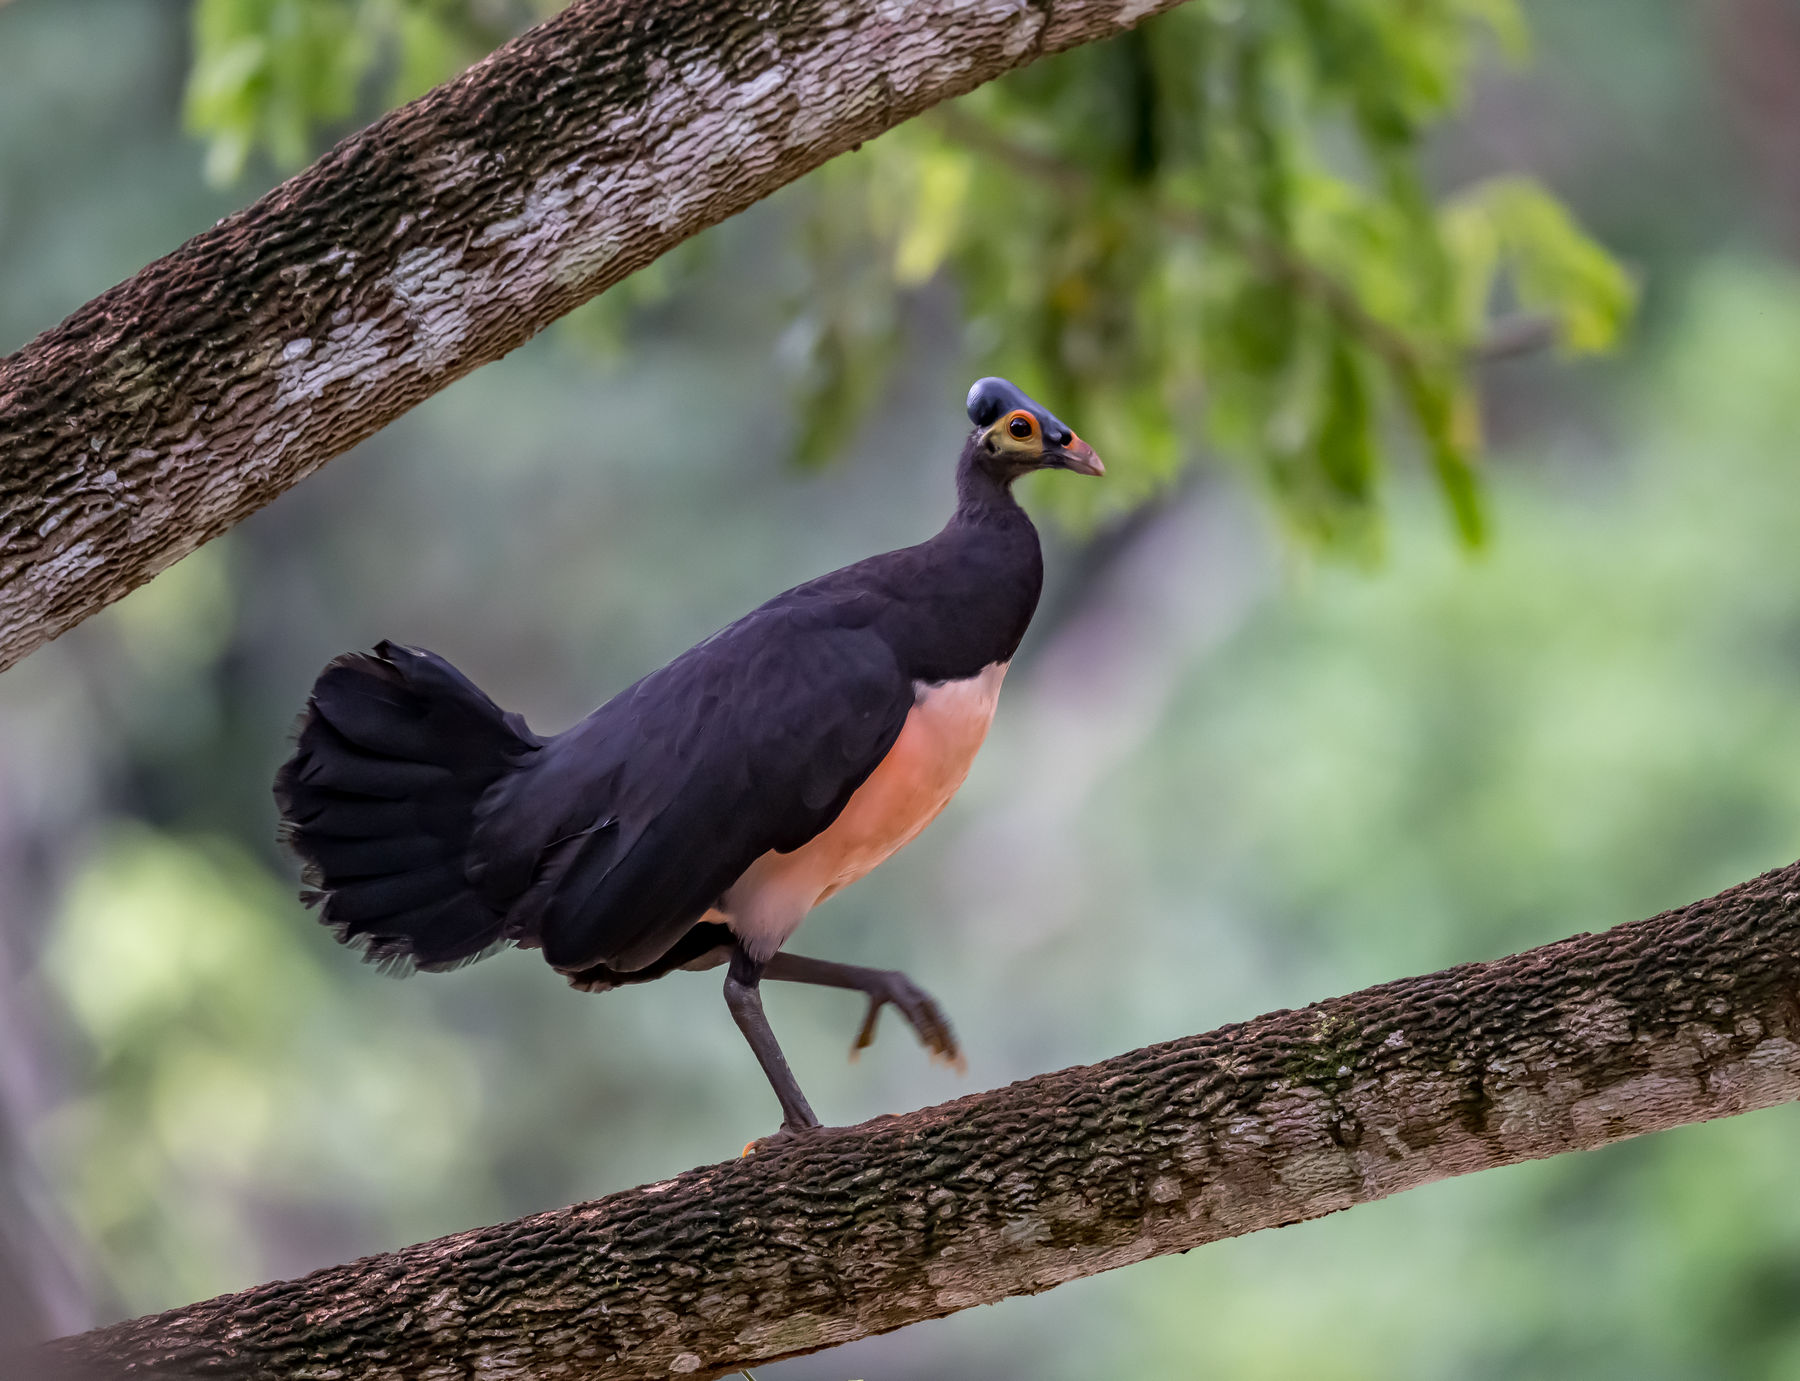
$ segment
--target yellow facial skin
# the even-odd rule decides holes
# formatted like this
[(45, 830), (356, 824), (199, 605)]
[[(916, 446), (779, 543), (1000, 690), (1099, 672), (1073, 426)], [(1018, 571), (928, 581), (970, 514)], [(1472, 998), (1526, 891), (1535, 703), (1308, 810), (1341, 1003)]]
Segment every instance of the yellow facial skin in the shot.
[(1065, 445), (1047, 444), (1037, 418), (1028, 411), (1019, 408), (1003, 416), (985, 432), (984, 442), (990, 449), (1011, 462), (1011, 468), (1021, 472), (1041, 468), (1061, 468), (1083, 475), (1098, 476), (1105, 474), (1104, 466), (1091, 447), (1073, 434)]
[(999, 419), (987, 432), (987, 441), (992, 449), (1024, 465), (1034, 466), (1042, 460), (1045, 450), (1041, 429), (1035, 417), (1025, 410), (1015, 410)]

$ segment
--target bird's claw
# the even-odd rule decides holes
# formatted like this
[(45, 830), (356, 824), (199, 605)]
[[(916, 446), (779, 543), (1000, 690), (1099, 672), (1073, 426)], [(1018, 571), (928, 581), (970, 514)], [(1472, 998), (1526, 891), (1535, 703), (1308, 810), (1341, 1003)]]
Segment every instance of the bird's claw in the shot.
[(933, 998), (902, 973), (884, 973), (882, 989), (869, 994), (869, 1007), (851, 1049), (850, 1058), (854, 1062), (864, 1050), (873, 1044), (882, 1007), (891, 1003), (907, 1020), (935, 1063), (941, 1061), (961, 1074), (966, 1072), (966, 1062), (948, 1020)]
[(795, 1142), (824, 1130), (818, 1123), (806, 1126), (785, 1122), (775, 1132), (746, 1143), (740, 1154), (740, 1158), (748, 1158), (758, 1153), (772, 1150)]

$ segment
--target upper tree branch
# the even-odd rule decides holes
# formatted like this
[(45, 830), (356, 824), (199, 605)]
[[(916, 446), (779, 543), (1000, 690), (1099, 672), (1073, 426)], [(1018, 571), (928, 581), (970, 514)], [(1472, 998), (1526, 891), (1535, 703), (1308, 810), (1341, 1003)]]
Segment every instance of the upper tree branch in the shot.
[(795, 1145), (567, 1209), (463, 1234), (59, 1342), (54, 1355), (103, 1375), (314, 1378), (710, 1378), (1225, 1237), (1319, 1216), (1445, 1177), (1583, 1148), (1800, 1098), (1800, 863), (1650, 920), (1288, 1011), (887, 1120), (823, 1133)]
[(457, 377), (510, 351), (553, 320), (691, 236), (840, 153), (935, 104), (1038, 57), (1117, 32), (1176, 0), (907, 0), (580, 0), (452, 81), (345, 141), (310, 168), (92, 302), (0, 364), (0, 670), (129, 590)]

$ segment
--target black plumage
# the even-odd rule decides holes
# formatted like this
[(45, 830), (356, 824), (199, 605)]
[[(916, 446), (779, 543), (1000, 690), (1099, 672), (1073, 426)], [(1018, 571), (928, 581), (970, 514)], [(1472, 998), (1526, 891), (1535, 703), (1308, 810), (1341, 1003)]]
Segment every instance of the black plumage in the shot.
[(275, 779), (285, 838), (303, 861), (309, 899), (338, 937), (391, 968), (450, 969), (508, 943), (536, 948), (577, 986), (599, 989), (728, 961), (727, 999), (782, 1100), (785, 1128), (817, 1125), (763, 1021), (756, 985), (763, 976), (857, 988), (872, 1002), (858, 1045), (866, 1044), (881, 1005), (893, 1002), (936, 1053), (957, 1059), (955, 1042), (934, 1003), (902, 976), (776, 953), (805, 910), (917, 831), (962, 780), (1003, 673), (1035, 610), (1043, 575), (1037, 534), (1009, 491), (1017, 476), (1042, 467), (1101, 473), (1098, 459), (1068, 428), (1005, 381), (984, 379), (970, 391), (971, 431), (958, 466), (956, 513), (929, 541), (862, 561), (782, 593), (638, 682), (562, 734), (540, 738), (435, 654), (383, 642), (372, 653), (341, 656), (322, 672), (300, 721), (296, 750)]

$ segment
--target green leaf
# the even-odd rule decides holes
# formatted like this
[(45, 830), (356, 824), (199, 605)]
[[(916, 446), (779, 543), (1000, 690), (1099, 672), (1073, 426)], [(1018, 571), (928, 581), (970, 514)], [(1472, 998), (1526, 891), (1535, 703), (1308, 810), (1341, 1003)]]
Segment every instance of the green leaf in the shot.
[(1605, 351), (1616, 343), (1635, 303), (1635, 287), (1623, 267), (1582, 231), (1564, 207), (1537, 183), (1523, 178), (1501, 178), (1480, 184), (1452, 202), (1445, 212), (1446, 232), (1465, 254), (1464, 312), (1472, 313), (1477, 291), (1485, 299), (1499, 274), (1508, 274), (1521, 307), (1546, 313), (1558, 320), (1561, 345), (1572, 354)]
[(1479, 407), (1467, 379), (1455, 371), (1420, 368), (1401, 370), (1401, 384), (1409, 408), (1421, 434), (1431, 464), (1461, 540), (1471, 549), (1484, 545), (1487, 534), (1485, 505), (1476, 466), (1480, 438)]
[(1368, 373), (1360, 351), (1351, 339), (1339, 333), (1333, 337), (1325, 389), (1325, 403), (1315, 442), (1320, 472), (1334, 493), (1351, 508), (1366, 508), (1373, 502), (1379, 465), (1373, 428), (1374, 416)]
[(898, 285), (909, 287), (923, 283), (939, 271), (958, 237), (972, 180), (973, 162), (959, 150), (937, 149), (917, 156), (906, 209), (895, 234), (894, 273)]

